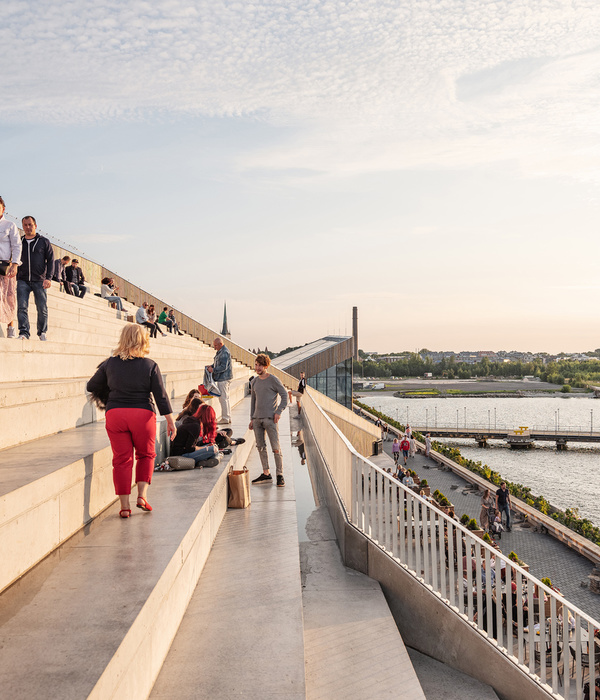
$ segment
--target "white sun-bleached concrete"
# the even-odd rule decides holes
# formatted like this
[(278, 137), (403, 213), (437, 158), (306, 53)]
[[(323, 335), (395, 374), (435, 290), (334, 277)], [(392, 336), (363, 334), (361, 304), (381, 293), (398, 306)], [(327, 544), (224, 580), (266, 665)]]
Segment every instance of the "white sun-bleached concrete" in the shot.
[[(115, 697), (143, 698), (148, 695), (195, 587), (227, 507), (227, 465), (223, 463), (214, 469), (155, 473), (148, 497), (154, 508), (152, 514), (133, 508), (133, 516), (126, 520), (118, 518), (118, 504), (113, 506), (108, 517), (58, 559), (42, 581), (36, 580), (34, 590), (27, 588), (25, 579), (13, 596), (10, 589), (0, 599), (2, 663), (0, 667), (0, 687), (4, 696), (12, 698), (105, 699)], [(233, 427), (236, 435), (247, 429), (249, 400), (233, 409)], [(252, 434), (247, 431), (245, 444), (235, 448), (228, 464), (244, 464), (253, 445)]]
[[(254, 700), (302, 700), (306, 699), (302, 602), (296, 510), (291, 454), (289, 422), (285, 413), (279, 424), (286, 486), (280, 489), (274, 484), (251, 487), (252, 504), (247, 510), (228, 510), (212, 551), (168, 656), (150, 697), (154, 700), (206, 698), (213, 700), (230, 700), (238, 696)], [(258, 454), (254, 450), (248, 463), (251, 479), (262, 471)]]
[[(35, 337), (27, 342), (0, 338), (0, 450), (104, 418), (86, 399), (85, 385), (98, 364), (109, 355), (116, 344), (123, 323), (104, 301), (94, 296), (80, 300), (51, 288), (48, 294), (51, 329), (48, 333), (49, 340), (43, 344)], [(151, 341), (151, 356), (159, 363), (170, 398), (184, 395), (201, 382), (205, 366), (213, 361), (214, 349), (190, 337), (168, 334)], [(234, 380), (231, 389), (231, 399), (234, 404), (245, 395), (249, 369), (233, 361)], [(220, 402), (212, 400), (216, 411), (220, 417)], [(35, 320), (35, 309), (31, 300), (30, 318)]]

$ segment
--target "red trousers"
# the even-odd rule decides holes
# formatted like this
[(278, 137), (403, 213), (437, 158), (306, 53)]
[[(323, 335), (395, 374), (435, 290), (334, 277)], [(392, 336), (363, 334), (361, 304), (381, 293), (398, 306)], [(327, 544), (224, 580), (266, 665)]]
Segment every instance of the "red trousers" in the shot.
[(155, 450), (156, 430), (156, 416), (151, 410), (136, 408), (113, 408), (106, 412), (106, 428), (113, 453), (113, 481), (117, 495), (127, 495), (131, 493), (133, 462), (133, 452), (135, 447), (136, 467), (136, 482), (151, 482), (156, 454)]

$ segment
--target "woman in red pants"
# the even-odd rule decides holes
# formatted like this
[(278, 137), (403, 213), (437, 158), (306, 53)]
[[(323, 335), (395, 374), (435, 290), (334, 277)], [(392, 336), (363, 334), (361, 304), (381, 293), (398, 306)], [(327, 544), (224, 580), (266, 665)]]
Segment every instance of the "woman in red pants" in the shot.
[(168, 434), (171, 440), (175, 437), (176, 431), (170, 403), (164, 387), (161, 374), (157, 364), (146, 356), (149, 351), (149, 339), (147, 329), (137, 324), (127, 324), (122, 330), (118, 346), (111, 357), (100, 364), (96, 372), (87, 385), (87, 389), (94, 396), (104, 399), (106, 406), (106, 428), (113, 452), (113, 479), (116, 493), (119, 497), (121, 506), (120, 516), (127, 519), (131, 514), (130, 501), (134, 448), (136, 460), (137, 507), (146, 511), (153, 510), (146, 498), (154, 467), (156, 430), (156, 417), (151, 396), (153, 396), (159, 411), (166, 418)]

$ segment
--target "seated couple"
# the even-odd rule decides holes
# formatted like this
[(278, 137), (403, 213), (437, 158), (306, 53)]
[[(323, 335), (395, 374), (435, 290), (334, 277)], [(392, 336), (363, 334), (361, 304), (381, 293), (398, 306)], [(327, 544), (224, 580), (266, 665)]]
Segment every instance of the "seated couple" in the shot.
[(141, 325), (145, 326), (149, 329), (151, 338), (156, 338), (159, 331), (162, 337), (166, 337), (166, 333), (164, 333), (159, 329), (156, 317), (155, 308), (153, 304), (149, 306), (145, 300), (138, 309), (136, 313), (136, 322)]
[(179, 335), (185, 335), (180, 330), (174, 314), (174, 310), (170, 309), (167, 314), (168, 307), (164, 307), (161, 313), (158, 318), (157, 323), (167, 326), (169, 332), (173, 332), (173, 331)]
[(123, 302), (121, 297), (115, 295), (115, 292), (118, 291), (118, 288), (114, 286), (114, 281), (110, 278), (104, 277), (101, 282), (101, 297), (106, 300), (110, 303), (115, 303), (118, 311), (123, 311)]
[(231, 435), (231, 430), (218, 431), (215, 410), (199, 398), (192, 398), (187, 407), (183, 409), (177, 418), (179, 425), (176, 437), (171, 444), (170, 456), (180, 456), (194, 459), (196, 466), (215, 467), (219, 462), (219, 450), (223, 449), (225, 453), (230, 453), (229, 445), (243, 443), (244, 439), (232, 440)]

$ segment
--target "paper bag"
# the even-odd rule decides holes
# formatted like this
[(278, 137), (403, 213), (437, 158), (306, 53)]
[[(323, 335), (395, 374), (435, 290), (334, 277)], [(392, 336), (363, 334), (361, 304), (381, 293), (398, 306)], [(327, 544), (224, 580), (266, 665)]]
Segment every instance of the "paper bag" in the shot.
[(229, 489), (228, 508), (245, 508), (249, 506), (251, 502), (250, 491), (250, 479), (248, 470), (245, 466), (242, 470), (234, 470), (231, 467), (228, 476)]

